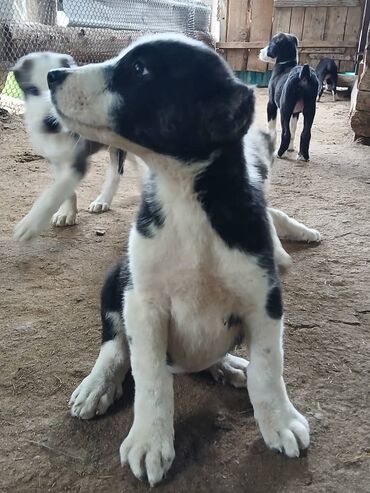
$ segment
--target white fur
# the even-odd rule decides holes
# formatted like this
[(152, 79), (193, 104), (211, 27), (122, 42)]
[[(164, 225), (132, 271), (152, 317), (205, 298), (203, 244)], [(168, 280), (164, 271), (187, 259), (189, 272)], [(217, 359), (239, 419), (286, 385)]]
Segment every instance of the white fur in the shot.
[(91, 372), (74, 391), (70, 399), (69, 404), (72, 416), (84, 419), (88, 419), (100, 414), (104, 414), (112, 403), (122, 395), (122, 384), (130, 365), (129, 355), (127, 341), (123, 331), (120, 315), (112, 313), (112, 317), (117, 327), (117, 334), (115, 338), (102, 344), (99, 355)]
[(294, 143), (296, 131), (297, 127), (298, 117), (294, 117), (292, 114), (290, 121), (290, 131), (291, 135), (290, 144), (288, 150), (290, 152), (294, 151)]

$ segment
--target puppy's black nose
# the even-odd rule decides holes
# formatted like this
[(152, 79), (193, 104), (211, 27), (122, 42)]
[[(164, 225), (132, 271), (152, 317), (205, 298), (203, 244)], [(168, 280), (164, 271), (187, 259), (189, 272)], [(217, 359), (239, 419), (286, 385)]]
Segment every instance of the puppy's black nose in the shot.
[(55, 89), (58, 85), (62, 84), (68, 75), (68, 73), (66, 69), (55, 69), (50, 71), (49, 70), (47, 77), (48, 85), (50, 90)]

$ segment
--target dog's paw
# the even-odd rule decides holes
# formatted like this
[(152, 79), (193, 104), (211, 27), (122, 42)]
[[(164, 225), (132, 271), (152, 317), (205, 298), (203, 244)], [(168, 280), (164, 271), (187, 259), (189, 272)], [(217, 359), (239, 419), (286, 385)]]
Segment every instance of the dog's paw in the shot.
[(303, 241), (309, 243), (317, 243), (321, 242), (321, 234), (316, 230), (311, 228), (307, 228), (301, 233), (302, 235), (301, 241)]
[(297, 156), (296, 160), (299, 161), (307, 162), (309, 161), (309, 157), (305, 158), (301, 153), (298, 153)]
[(210, 366), (209, 371), (216, 382), (231, 385), (237, 388), (247, 388), (247, 369), (249, 362), (242, 358), (228, 354), (223, 358), (223, 359), (211, 367)]
[(14, 231), (14, 238), (19, 241), (27, 241), (32, 239), (38, 236), (44, 229), (48, 222), (43, 221), (32, 213), (29, 213), (15, 226)]
[(101, 415), (105, 413), (112, 403), (122, 395), (122, 382), (109, 379), (94, 375), (94, 373), (90, 373), (73, 392), (69, 402), (70, 412), (72, 416), (82, 419), (90, 419), (97, 415)]
[(284, 269), (288, 269), (292, 264), (292, 259), (290, 255), (282, 248), (277, 249), (276, 247), (274, 250), (274, 258), (276, 263), (278, 267)]
[(292, 458), (300, 456), (300, 450), (306, 449), (309, 445), (310, 440), (309, 435), (309, 425), (305, 417), (296, 410), (289, 401), (287, 408), (280, 410), (273, 408), (269, 405), (261, 406), (262, 412), (256, 417), (261, 432), (265, 442), (269, 448), (280, 452)]
[(76, 219), (77, 215), (75, 211), (72, 210), (68, 211), (58, 210), (53, 216), (51, 221), (53, 226), (60, 227), (72, 226), (76, 224)]
[(89, 205), (88, 209), (90, 213), (102, 213), (108, 211), (110, 208), (110, 204), (102, 198), (99, 196)]
[(120, 448), (120, 457), (122, 465), (129, 464), (132, 471), (136, 478), (140, 480), (147, 478), (151, 486), (155, 485), (163, 479), (170, 468), (174, 459), (175, 455), (173, 440), (172, 424), (158, 423), (158, 420), (156, 424), (144, 423), (134, 423), (127, 437), (122, 444)]

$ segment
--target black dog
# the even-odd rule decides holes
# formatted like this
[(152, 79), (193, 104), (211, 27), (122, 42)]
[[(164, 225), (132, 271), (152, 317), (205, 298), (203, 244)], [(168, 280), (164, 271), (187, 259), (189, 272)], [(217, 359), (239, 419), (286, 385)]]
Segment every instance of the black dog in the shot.
[(309, 161), (309, 145), (311, 137), (311, 131), (316, 109), (316, 99), (318, 91), (318, 80), (314, 71), (307, 64), (303, 66), (297, 65), (297, 54), (298, 40), (294, 35), (279, 33), (273, 37), (268, 45), (260, 53), (260, 59), (267, 62), (275, 62), (269, 85), (269, 101), (267, 107), (267, 112), (269, 129), (275, 134), (276, 126), (277, 109), (280, 108), (282, 133), (281, 143), (277, 153), (277, 157), (282, 157), (285, 152), (294, 150), (294, 140), (299, 113), (303, 112), (304, 120), (304, 126), (300, 140), (300, 149), (296, 160)]
[(337, 86), (338, 72), (338, 68), (334, 60), (327, 58), (323, 58), (319, 63), (316, 68), (316, 72), (319, 82), (318, 101), (320, 101), (324, 88), (324, 84), (326, 84), (327, 89), (331, 91), (333, 97), (333, 101), (336, 101)]

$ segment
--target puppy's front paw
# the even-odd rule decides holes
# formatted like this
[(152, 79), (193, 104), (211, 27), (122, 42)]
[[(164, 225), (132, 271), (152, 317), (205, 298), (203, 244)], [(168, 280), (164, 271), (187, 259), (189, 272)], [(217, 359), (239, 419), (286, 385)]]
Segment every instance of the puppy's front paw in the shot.
[(94, 375), (94, 373), (90, 373), (73, 392), (69, 402), (70, 412), (72, 416), (82, 419), (90, 419), (97, 415), (101, 415), (105, 413), (112, 403), (122, 395), (122, 382), (118, 379), (113, 379), (105, 378), (100, 375)]
[(59, 210), (53, 215), (52, 220), (52, 225), (58, 227), (62, 227), (75, 225), (76, 223), (76, 219), (77, 215), (75, 211), (72, 210), (68, 211)]
[(108, 211), (110, 208), (110, 203), (100, 196), (98, 196), (89, 206), (88, 208), (89, 212), (94, 213), (102, 213)]
[(43, 221), (32, 213), (28, 213), (15, 227), (14, 232), (14, 238), (19, 241), (27, 241), (32, 239), (39, 235), (43, 230), (48, 222)]
[(148, 423), (134, 423), (129, 434), (120, 447), (120, 457), (122, 465), (128, 463), (134, 475), (140, 480), (147, 478), (151, 486), (153, 486), (162, 480), (170, 468), (175, 456), (175, 452), (173, 442), (173, 437), (172, 424), (156, 423), (151, 425)]
[(306, 449), (309, 445), (309, 426), (305, 417), (298, 412), (289, 401), (282, 409), (273, 408), (268, 402), (260, 406), (260, 410), (255, 415), (261, 432), (265, 442), (269, 448), (279, 451), (292, 458), (300, 456), (300, 449)]

